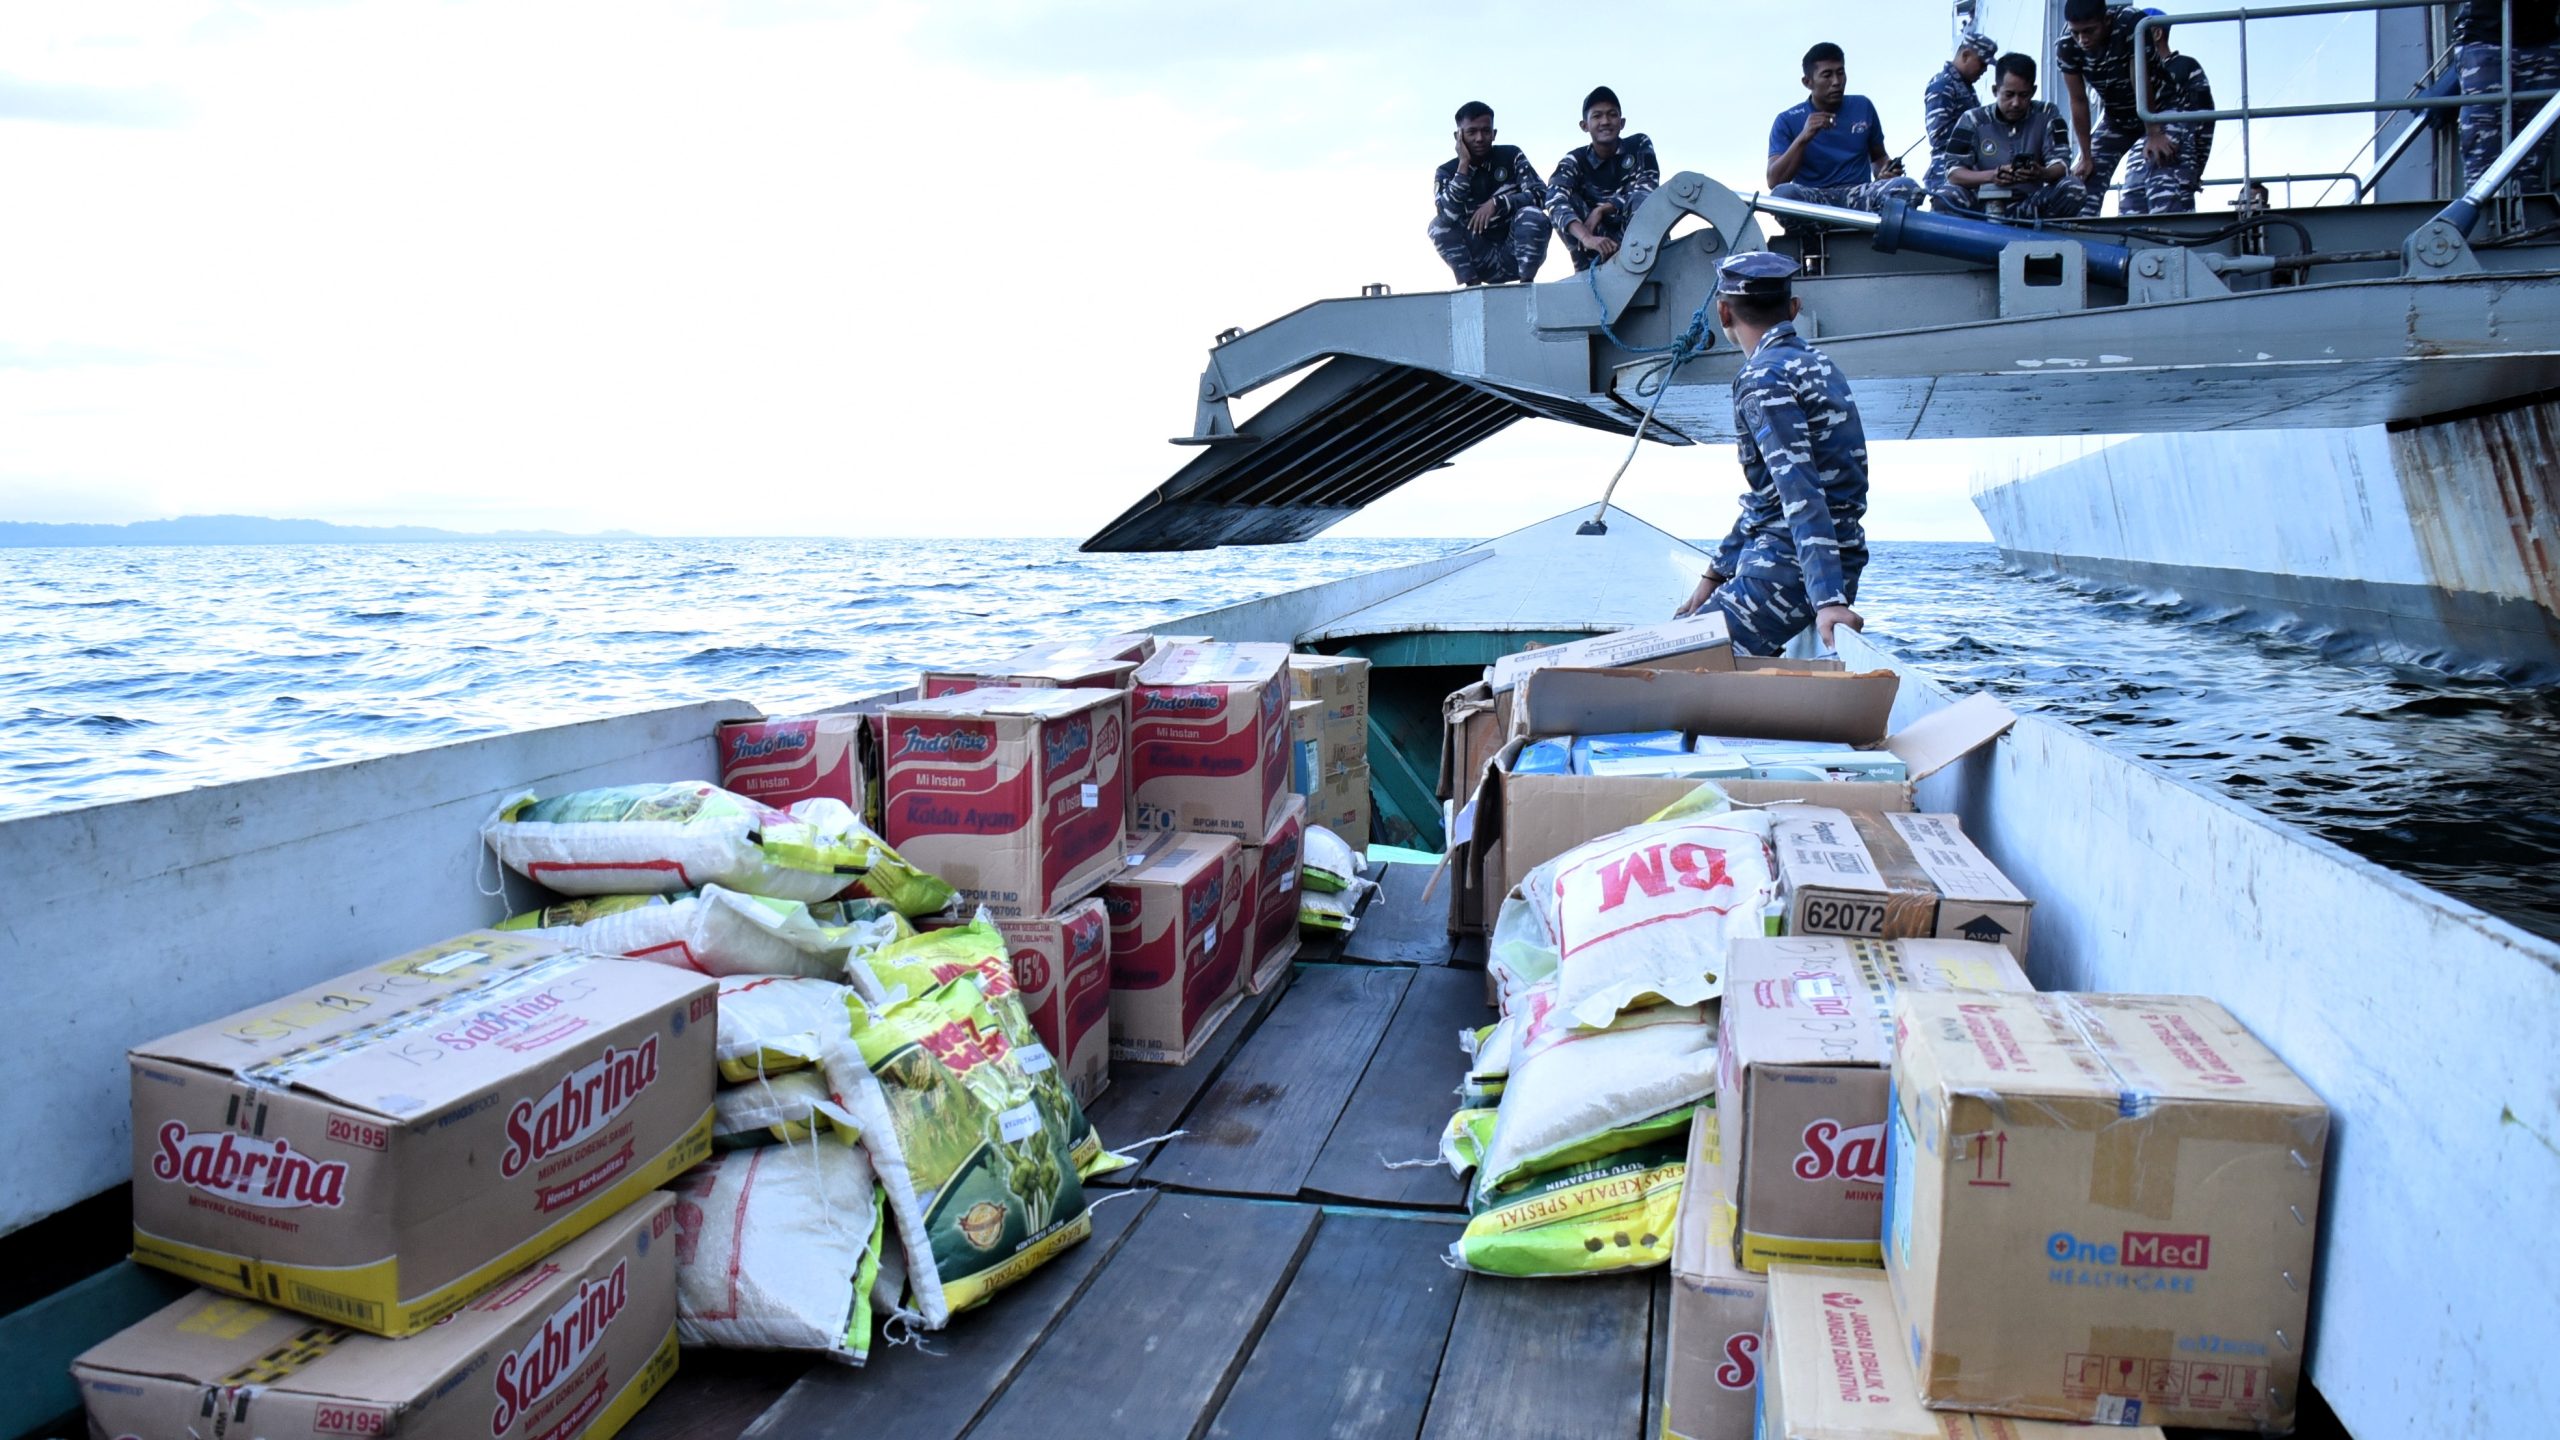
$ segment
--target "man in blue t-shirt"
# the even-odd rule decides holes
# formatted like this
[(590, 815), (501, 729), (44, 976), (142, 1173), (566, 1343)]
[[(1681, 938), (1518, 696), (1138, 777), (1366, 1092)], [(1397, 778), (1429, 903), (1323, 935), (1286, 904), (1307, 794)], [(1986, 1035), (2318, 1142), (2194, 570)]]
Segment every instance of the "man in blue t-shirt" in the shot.
[(1803, 57), (1803, 81), (1810, 99), (1779, 114), (1771, 126), (1767, 178), (1772, 196), (1864, 210), (1878, 210), (1883, 199), (1897, 195), (1916, 202), (1921, 193), (1918, 183), (1907, 176), (1900, 161), (1888, 155), (1878, 112), (1864, 96), (1846, 94), (1845, 58), (1839, 46), (1826, 42), (1814, 45)]

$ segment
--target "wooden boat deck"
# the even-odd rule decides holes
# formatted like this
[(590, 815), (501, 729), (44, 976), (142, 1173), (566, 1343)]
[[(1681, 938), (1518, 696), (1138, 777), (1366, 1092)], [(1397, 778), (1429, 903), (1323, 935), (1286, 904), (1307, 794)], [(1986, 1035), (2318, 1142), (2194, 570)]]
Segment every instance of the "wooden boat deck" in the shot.
[(1400, 1436), (1489, 1440), (1654, 1436), (1667, 1307), (1661, 1272), (1605, 1279), (1522, 1281), (1466, 1275), (1441, 1261), (1463, 1220), (1462, 1189), (1443, 1166), (1389, 1169), (1386, 1162), (1432, 1157), (1464, 1069), (1458, 1031), (1488, 1022), (1479, 948), (1452, 946), (1437, 904), (1424, 904), (1427, 867), (1391, 865), (1350, 940), (1302, 950), (1291, 983), (1245, 1001), (1187, 1066), (1118, 1065), (1091, 1118), (1116, 1143), (1182, 1130), (1138, 1167), (1097, 1184), (1094, 1237), (919, 1346), (881, 1345), (861, 1370), (779, 1356), (688, 1351), (673, 1382), (623, 1433), (634, 1440), (844, 1440), (1096, 1435), (1115, 1440)]

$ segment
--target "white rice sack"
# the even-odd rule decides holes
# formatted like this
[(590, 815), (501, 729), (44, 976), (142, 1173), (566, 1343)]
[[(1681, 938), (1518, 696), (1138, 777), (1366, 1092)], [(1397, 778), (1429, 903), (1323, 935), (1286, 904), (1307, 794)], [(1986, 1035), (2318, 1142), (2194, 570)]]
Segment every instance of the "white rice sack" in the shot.
[(1558, 1003), (1580, 1026), (1606, 1026), (1620, 1011), (1658, 1002), (1692, 1006), (1720, 996), (1729, 942), (1762, 933), (1763, 910), (1777, 887), (1767, 817), (1759, 811), (1739, 811), (1633, 826), (1583, 844), (1532, 870), (1519, 888), (1556, 944)]
[(720, 980), (715, 1057), (722, 1080), (734, 1083), (795, 1071), (819, 1064), (830, 1046), (841, 1045), (846, 1031), (848, 986), (821, 979), (786, 976), (732, 976)]
[(875, 1287), (884, 1213), (873, 1168), (859, 1146), (824, 1138), (791, 1145), (721, 1152), (675, 1181), (679, 1341), (688, 1346), (819, 1353), (848, 1364), (862, 1364), (870, 1351)]
[(1325, 826), (1309, 825), (1304, 828), (1302, 842), (1302, 877), (1307, 888), (1325, 892), (1345, 891), (1359, 876), (1361, 865), (1359, 853), (1337, 834)]
[(1637, 1123), (1691, 1106), (1715, 1089), (1718, 1051), (1713, 1017), (1701, 1007), (1664, 1005), (1625, 1013), (1604, 1031), (1573, 1027), (1551, 988), (1538, 986), (1523, 997), (1522, 1017), (1493, 1130), (1479, 1170), (1478, 1190), (1487, 1193), (1518, 1176), (1606, 1153), (1652, 1135)]
[(605, 896), (574, 900), (508, 919), (500, 929), (571, 929), (580, 948), (716, 975), (783, 974), (842, 980), (851, 957), (886, 946), (915, 931), (890, 906), (881, 901), (827, 902), (820, 909), (851, 916), (845, 923), (825, 923), (803, 902), (746, 895), (708, 884), (697, 891), (672, 895)]
[(812, 802), (807, 815), (794, 815), (698, 781), (585, 790), (543, 800), (528, 792), (503, 803), (482, 826), (482, 837), (510, 869), (563, 895), (671, 894), (713, 884), (746, 894), (807, 902), (826, 901), (856, 885), (911, 916), (935, 913), (950, 901), (950, 886), (915, 869), (838, 802)]
[(849, 1142), (857, 1132), (849, 1113), (834, 1098), (817, 1069), (800, 1069), (719, 1087), (714, 1096), (713, 1144), (722, 1148), (805, 1140), (821, 1130), (838, 1129)]
[(1487, 967), (1496, 987), (1498, 1008), (1506, 1016), (1512, 1014), (1519, 999), (1530, 987), (1551, 981), (1556, 976), (1558, 961), (1554, 940), (1534, 906), (1515, 892), (1501, 905), (1488, 945)]

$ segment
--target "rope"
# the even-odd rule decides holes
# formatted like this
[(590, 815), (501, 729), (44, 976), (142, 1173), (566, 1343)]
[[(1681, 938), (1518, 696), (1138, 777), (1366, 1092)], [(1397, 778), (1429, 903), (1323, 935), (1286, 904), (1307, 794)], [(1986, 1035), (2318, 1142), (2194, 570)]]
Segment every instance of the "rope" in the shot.
[[(1634, 432), (1629, 451), (1607, 485), (1590, 523), (1602, 524), (1617, 485), (1631, 465), (1660, 402), (1678, 368), (1711, 348), (1710, 316), (1717, 297), (1712, 289), (1693, 313), (1685, 330), (1668, 345), (1657, 347), (1633, 346), (1617, 336), (1608, 318), (1608, 307), (1597, 286), (1597, 264), (1582, 272), (1600, 314), (1602, 334), (1615, 346), (1636, 355), (1668, 355), (1670, 361), (1652, 375), (1653, 387), (1648, 405)], [(1646, 395), (1644, 378), (1636, 382), (1634, 394)]]

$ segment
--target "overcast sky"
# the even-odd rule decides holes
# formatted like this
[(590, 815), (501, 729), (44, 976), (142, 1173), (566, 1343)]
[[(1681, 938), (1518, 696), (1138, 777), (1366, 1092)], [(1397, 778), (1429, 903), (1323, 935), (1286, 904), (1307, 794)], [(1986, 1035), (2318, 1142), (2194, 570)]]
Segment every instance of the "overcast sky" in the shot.
[[(1950, 48), (1945, 7), (1922, 0), (1620, 6), (1136, 0), (936, 4), (474, 0), (12, 0), (0, 28), (0, 519), (113, 522), (217, 511), (482, 529), (632, 529), (664, 534), (1087, 534), (1175, 469), (1210, 337), (1375, 280), (1407, 292), (1448, 283), (1422, 232), (1456, 103), (1482, 97), (1543, 169), (1571, 147), (1581, 94), (1607, 82), (1673, 168), (1753, 184), (1772, 113), (1801, 97), (1796, 60), (1807, 43), (1837, 39), (1898, 150), (1918, 133), (1920, 89)], [(1624, 442), (1528, 421), (1373, 507), (1337, 534), (1488, 535), (1597, 495)], [(1986, 448), (1944, 442), (1878, 447), (1871, 533), (1890, 538), (1980, 538), (1966, 483)], [(2369, 89), (2369, 17), (2253, 28), (2257, 98), (2340, 98)], [(1728, 449), (1646, 449), (1619, 498), (1679, 534), (1721, 533), (1740, 483)], [(2356, 118), (2261, 128), (2257, 168), (2337, 169), (2368, 131)], [(2027, 49), (2042, 0), (1984, 0), (1984, 30)], [(2229, 30), (2179, 37), (2236, 99)], [(2236, 133), (2216, 145), (2215, 171), (2238, 172)]]

